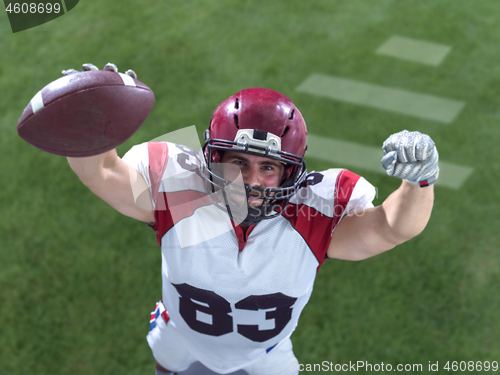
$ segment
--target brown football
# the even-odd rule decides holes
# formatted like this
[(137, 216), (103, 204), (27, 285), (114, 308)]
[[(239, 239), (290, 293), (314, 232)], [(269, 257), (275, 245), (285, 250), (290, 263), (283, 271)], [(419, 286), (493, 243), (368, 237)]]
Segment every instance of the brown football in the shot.
[(102, 70), (93, 70), (64, 76), (50, 83), (35, 95), (25, 109), (17, 125), (18, 134), (22, 139), (41, 150), (61, 156), (80, 157), (96, 155), (112, 149), (124, 142), (134, 134), (146, 119), (153, 107), (155, 100), (152, 90), (141, 82), (125, 74)]

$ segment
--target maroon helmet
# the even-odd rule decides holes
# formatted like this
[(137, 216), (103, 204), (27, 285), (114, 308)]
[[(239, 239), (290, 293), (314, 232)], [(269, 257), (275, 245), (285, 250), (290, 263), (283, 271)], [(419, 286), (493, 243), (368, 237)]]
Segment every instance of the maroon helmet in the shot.
[[(306, 172), (305, 161), (303, 157), (306, 150), (307, 129), (303, 117), (290, 98), (276, 91), (263, 88), (248, 88), (240, 91), (222, 102), (213, 113), (209, 128), (205, 133), (205, 143), (203, 149), (208, 170), (207, 179), (212, 185), (212, 190), (230, 182), (215, 174), (210, 164), (221, 162), (221, 152), (228, 151), (239, 152), (278, 160), (285, 165), (285, 175), (280, 187), (276, 188), (267, 188), (245, 187), (247, 196), (263, 199), (263, 203), (260, 209), (250, 208), (248, 216), (243, 225), (253, 224), (261, 220), (276, 217), (282, 213), (290, 198), (295, 194), (300, 183), (304, 179)], [(255, 195), (251, 194), (250, 190), (259, 194)]]

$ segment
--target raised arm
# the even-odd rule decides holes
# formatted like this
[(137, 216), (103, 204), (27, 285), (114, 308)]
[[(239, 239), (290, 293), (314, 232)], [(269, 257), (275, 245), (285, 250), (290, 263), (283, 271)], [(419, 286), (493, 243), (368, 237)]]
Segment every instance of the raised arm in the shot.
[(389, 250), (421, 233), (429, 221), (433, 205), (434, 197), (433, 185), (439, 176), (438, 154), (433, 141), (427, 135), (416, 132), (404, 131), (393, 135), (386, 140), (383, 147), (385, 153), (382, 164), (388, 174), (404, 179), (400, 187), (395, 191), (379, 206), (345, 216), (334, 231), (327, 253), (328, 257), (347, 260), (362, 260)]
[(135, 71), (129, 70), (120, 74), (115, 64), (109, 63), (100, 71), (94, 64), (83, 64), (81, 72), (71, 69), (62, 71), (64, 76), (50, 83), (37, 93), (26, 108), (18, 124), (19, 135), (30, 144), (44, 151), (67, 157), (71, 167), (83, 183), (94, 193), (124, 215), (149, 223), (155, 222), (153, 207), (148, 187), (141, 174), (117, 156), (115, 146), (124, 142), (141, 126), (154, 104), (154, 95), (148, 87), (138, 80)]
[(344, 217), (335, 230), (327, 253), (330, 258), (349, 260), (362, 260), (389, 250), (400, 244), (409, 240), (423, 231), (430, 217), (434, 200), (433, 186), (422, 188), (411, 185), (407, 181), (403, 181), (400, 187), (395, 191), (379, 206), (365, 210), (363, 214), (351, 214)]
[(152, 224), (155, 220), (149, 190), (143, 178), (138, 171), (131, 167), (126, 162), (119, 158), (115, 149), (105, 153), (91, 157), (67, 158), (70, 166), (84, 184), (95, 194), (121, 213), (132, 218)]

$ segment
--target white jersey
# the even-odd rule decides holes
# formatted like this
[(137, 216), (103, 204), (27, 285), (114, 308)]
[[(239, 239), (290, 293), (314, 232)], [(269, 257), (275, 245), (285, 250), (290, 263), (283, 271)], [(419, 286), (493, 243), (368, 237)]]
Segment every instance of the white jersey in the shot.
[(246, 234), (207, 198), (205, 184), (197, 172), (200, 161), (200, 154), (184, 146), (162, 142), (141, 144), (132, 148), (123, 159), (139, 171), (150, 189), (155, 211), (155, 230), (162, 254), (163, 303), (167, 310), (170, 324), (192, 354), (207, 367), (218, 373), (232, 372), (261, 358), (282, 340), (288, 338), (296, 327), (300, 314), (310, 297), (317, 271), (325, 259), (332, 233), (344, 214), (371, 207), (375, 192), (374, 187), (361, 177), (347, 170), (337, 169), (310, 173), (281, 216), (250, 226)]

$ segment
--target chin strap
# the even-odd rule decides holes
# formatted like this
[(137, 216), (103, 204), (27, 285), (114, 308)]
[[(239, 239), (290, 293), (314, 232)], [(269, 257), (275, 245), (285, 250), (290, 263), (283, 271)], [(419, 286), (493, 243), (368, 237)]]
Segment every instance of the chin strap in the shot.
[[(253, 225), (258, 223), (263, 220), (271, 219), (281, 215), (283, 211), (282, 207), (276, 206), (274, 208), (280, 207), (280, 211), (276, 210), (277, 214), (269, 217), (268, 215), (272, 213), (272, 206), (264, 204), (258, 208), (248, 207), (248, 213), (244, 221), (239, 224), (245, 226)], [(285, 203), (285, 207), (288, 202), (288, 199)]]
[(242, 226), (247, 226), (256, 224), (262, 220), (262, 218), (260, 215), (262, 210), (249, 207), (247, 216), (244, 220), (244, 221), (239, 224)]

